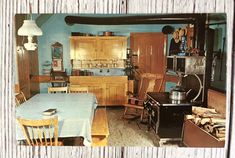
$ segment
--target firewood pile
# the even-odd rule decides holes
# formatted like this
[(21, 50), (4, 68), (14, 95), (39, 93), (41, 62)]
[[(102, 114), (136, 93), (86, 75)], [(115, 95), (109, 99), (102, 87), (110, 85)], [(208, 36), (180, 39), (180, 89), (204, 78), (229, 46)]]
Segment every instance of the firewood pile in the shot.
[(222, 141), (225, 140), (225, 127), (226, 121), (224, 116), (216, 112), (216, 110), (211, 108), (196, 107), (192, 107), (192, 115), (186, 115), (185, 118), (186, 120), (190, 120), (203, 129), (217, 138)]

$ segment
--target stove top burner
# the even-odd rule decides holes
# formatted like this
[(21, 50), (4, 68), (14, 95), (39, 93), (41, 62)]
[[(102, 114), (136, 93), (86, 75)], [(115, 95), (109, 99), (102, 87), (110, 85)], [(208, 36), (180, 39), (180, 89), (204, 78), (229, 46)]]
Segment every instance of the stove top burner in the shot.
[(179, 100), (171, 100), (171, 103), (174, 104), (180, 104), (184, 102), (185, 101)]
[(193, 103), (187, 100), (173, 100), (169, 98), (169, 92), (159, 92), (161, 93), (155, 92), (148, 92), (147, 95), (152, 101), (157, 103), (160, 106), (192, 106)]

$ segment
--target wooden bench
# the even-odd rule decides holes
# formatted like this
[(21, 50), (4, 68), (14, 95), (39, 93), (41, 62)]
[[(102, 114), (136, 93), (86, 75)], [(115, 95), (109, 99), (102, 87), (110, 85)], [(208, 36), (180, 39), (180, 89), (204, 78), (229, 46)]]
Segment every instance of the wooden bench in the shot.
[(107, 146), (108, 142), (109, 131), (107, 117), (106, 113), (106, 109), (104, 108), (98, 108), (95, 113), (94, 120), (93, 118), (92, 131), (92, 146)]

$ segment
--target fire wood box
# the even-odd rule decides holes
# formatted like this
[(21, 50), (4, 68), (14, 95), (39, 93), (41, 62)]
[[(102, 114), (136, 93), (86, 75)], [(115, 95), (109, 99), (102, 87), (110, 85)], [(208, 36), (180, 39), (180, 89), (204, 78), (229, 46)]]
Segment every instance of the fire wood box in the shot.
[(184, 132), (183, 137), (183, 144), (188, 147), (224, 147), (225, 141), (221, 141), (209, 133), (207, 132), (203, 129), (196, 125), (190, 120), (186, 120), (184, 123), (184, 127), (183, 128)]
[[(184, 123), (183, 128), (182, 140), (184, 145), (188, 147), (224, 147), (225, 141), (220, 140), (209, 133), (195, 124), (190, 120), (186, 120)], [(212, 90), (208, 90), (208, 107), (213, 108), (214, 108), (221, 114), (225, 115), (226, 109), (226, 95), (222, 93)]]

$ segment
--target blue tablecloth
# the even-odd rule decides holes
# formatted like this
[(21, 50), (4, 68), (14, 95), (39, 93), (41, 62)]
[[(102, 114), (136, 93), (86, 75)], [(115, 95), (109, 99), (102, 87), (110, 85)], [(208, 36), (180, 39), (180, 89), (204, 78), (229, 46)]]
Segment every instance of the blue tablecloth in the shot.
[[(38, 94), (16, 108), (16, 117), (20, 117), (26, 119), (40, 119), (53, 117), (57, 115), (59, 122), (59, 137), (75, 137), (80, 136), (84, 137), (84, 145), (89, 146), (91, 145), (91, 132), (92, 122), (95, 110), (97, 106), (97, 101), (95, 95), (91, 93), (72, 93), (68, 94)], [(16, 125), (16, 139), (19, 140), (25, 139), (23, 134), (22, 129), (20, 129), (18, 122)], [(57, 109), (57, 113), (51, 116), (45, 116), (42, 114), (45, 110), (54, 108)]]

